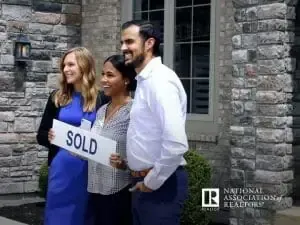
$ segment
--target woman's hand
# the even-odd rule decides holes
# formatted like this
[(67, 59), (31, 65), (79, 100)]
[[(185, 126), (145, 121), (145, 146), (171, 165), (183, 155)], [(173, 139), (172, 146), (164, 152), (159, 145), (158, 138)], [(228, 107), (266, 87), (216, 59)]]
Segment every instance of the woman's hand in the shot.
[(55, 136), (54, 131), (52, 128), (48, 131), (48, 141), (51, 143), (53, 140)]
[(127, 166), (127, 163), (121, 158), (120, 154), (116, 153), (112, 153), (114, 154), (111, 154), (110, 158), (108, 159), (110, 159), (110, 163), (112, 167), (119, 169), (121, 169), (126, 170)]

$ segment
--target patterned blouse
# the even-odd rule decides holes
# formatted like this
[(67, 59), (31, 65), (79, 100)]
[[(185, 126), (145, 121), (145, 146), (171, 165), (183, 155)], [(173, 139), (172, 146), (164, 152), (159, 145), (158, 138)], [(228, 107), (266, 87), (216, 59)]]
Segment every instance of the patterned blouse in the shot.
[[(116, 152), (120, 154), (123, 159), (127, 158), (126, 157), (126, 136), (130, 118), (130, 110), (132, 105), (132, 101), (131, 101), (120, 108), (113, 116), (110, 120), (104, 123), (105, 116), (109, 103), (104, 105), (98, 110), (95, 122), (91, 130), (91, 131), (96, 133), (100, 135), (111, 139), (117, 141)], [(90, 160), (88, 162), (88, 192), (93, 193), (98, 193), (104, 195), (108, 195), (113, 194), (121, 190), (127, 186), (131, 183), (130, 174), (129, 170), (124, 170), (118, 169), (100, 164)]]

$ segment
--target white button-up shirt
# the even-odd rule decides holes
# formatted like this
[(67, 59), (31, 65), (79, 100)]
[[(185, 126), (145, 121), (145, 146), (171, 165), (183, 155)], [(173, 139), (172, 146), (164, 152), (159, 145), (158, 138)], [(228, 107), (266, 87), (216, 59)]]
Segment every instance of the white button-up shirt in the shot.
[(130, 115), (130, 121), (127, 136), (127, 155), (128, 165), (131, 170), (140, 171), (147, 169), (152, 168), (144, 180), (145, 185), (153, 190), (160, 188), (167, 178), (172, 175), (179, 165), (185, 165), (186, 161), (184, 160), (183, 155), (188, 149), (188, 143), (185, 128), (187, 100), (185, 91), (180, 80), (174, 71), (162, 64), (160, 56), (151, 60), (146, 66), (137, 76), (137, 87)]

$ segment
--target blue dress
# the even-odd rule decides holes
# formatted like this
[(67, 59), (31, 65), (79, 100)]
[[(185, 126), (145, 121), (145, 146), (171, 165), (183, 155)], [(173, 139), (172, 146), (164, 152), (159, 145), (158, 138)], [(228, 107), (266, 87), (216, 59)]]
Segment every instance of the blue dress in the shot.
[[(87, 220), (89, 195), (87, 191), (87, 186), (88, 166), (87, 161), (75, 156), (71, 155), (67, 150), (60, 148), (59, 151), (53, 160), (49, 170), (48, 187), (47, 197), (45, 211), (45, 216), (44, 225), (84, 225), (88, 224)], [(72, 102), (69, 104), (61, 108), (59, 114), (58, 119), (61, 121), (77, 127), (80, 126), (82, 118), (89, 120), (93, 123), (96, 117), (96, 112), (83, 112), (83, 107), (81, 93), (75, 92), (72, 97)]]

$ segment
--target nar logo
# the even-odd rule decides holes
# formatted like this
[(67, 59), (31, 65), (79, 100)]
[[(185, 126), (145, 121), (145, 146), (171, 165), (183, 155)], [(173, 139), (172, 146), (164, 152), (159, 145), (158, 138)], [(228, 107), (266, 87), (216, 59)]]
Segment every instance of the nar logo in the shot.
[(203, 188), (202, 191), (202, 207), (219, 207), (219, 188)]

